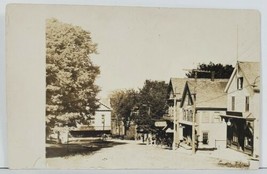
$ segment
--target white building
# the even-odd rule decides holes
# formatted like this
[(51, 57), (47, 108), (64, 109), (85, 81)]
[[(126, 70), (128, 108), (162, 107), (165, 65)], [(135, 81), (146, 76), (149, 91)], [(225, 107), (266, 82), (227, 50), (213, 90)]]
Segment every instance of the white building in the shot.
[(259, 149), (260, 141), (260, 134), (259, 136), (260, 128), (260, 66), (259, 62), (237, 62), (237, 63), (233, 72), (225, 89), (225, 91), (227, 94), (227, 110), (226, 114), (221, 116), (227, 123), (227, 143), (228, 147), (232, 148), (245, 153), (252, 155), (257, 158), (260, 153)]
[(99, 102), (100, 106), (95, 112), (95, 113), (92, 117), (91, 115), (91, 120), (90, 127), (91, 125), (94, 129), (95, 130), (103, 130), (107, 131), (108, 129), (110, 132), (111, 128), (111, 112), (112, 110), (110, 104), (110, 99), (101, 99)]
[[(183, 141), (182, 143), (192, 146), (192, 143), (197, 143), (198, 149), (213, 149), (226, 148), (226, 123), (221, 119), (220, 115), (225, 114), (226, 110), (227, 102), (227, 98), (224, 92), (228, 79), (198, 79), (196, 80), (191, 80), (187, 81), (184, 87), (184, 90), (180, 105), (176, 107), (179, 108), (177, 116), (178, 138)], [(195, 128), (194, 132), (195, 136), (195, 141), (192, 141), (192, 137), (193, 135), (192, 131), (193, 123)], [(195, 118), (193, 118), (194, 106), (195, 101)]]

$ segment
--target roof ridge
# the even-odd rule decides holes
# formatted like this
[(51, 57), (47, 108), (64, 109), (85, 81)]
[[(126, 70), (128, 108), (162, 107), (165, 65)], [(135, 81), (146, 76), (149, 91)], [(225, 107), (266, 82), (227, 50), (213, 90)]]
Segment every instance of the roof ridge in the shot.
[(258, 61), (239, 61), (236, 63), (261, 63)]

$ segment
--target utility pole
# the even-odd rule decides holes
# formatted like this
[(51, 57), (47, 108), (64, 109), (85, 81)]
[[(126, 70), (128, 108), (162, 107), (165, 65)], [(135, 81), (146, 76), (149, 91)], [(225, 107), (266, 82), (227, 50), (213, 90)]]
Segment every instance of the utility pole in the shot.
[(195, 143), (195, 124), (196, 108), (196, 93), (197, 79), (197, 75), (198, 71), (194, 71), (195, 73), (195, 78), (194, 76), (195, 80), (194, 92), (193, 101), (193, 111), (192, 126), (192, 154), (195, 154), (196, 150)]
[(177, 134), (176, 130), (177, 132), (176, 128), (176, 124), (177, 120), (176, 115), (176, 88), (175, 88), (173, 96), (174, 98), (174, 103), (173, 118), (173, 143), (172, 147), (173, 145), (172, 149), (175, 150), (176, 146), (176, 135), (177, 137), (176, 132)]
[(197, 73), (199, 72), (208, 73), (212, 73), (213, 76), (214, 73), (212, 72), (203, 70), (195, 69), (185, 69), (183, 70), (194, 72), (194, 76), (195, 82), (194, 89), (193, 104), (193, 110), (192, 108), (193, 112), (192, 125), (192, 154), (195, 154), (196, 152), (195, 139), (196, 141), (195, 129), (195, 125), (196, 109), (196, 95), (197, 79)]

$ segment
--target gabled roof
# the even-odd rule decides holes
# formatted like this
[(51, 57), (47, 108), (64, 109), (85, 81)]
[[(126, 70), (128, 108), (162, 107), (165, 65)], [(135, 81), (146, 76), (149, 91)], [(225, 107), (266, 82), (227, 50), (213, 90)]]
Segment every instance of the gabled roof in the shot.
[[(194, 80), (187, 81), (186, 85), (188, 86), (189, 91), (192, 95), (196, 93), (196, 107), (201, 107), (220, 108), (227, 108), (227, 96), (224, 92), (224, 90), (227, 84), (228, 80), (229, 79), (214, 79), (213, 81), (210, 79), (197, 79), (196, 81)], [(185, 98), (181, 99), (184, 100), (184, 99)]]
[(227, 92), (234, 77), (237, 72), (237, 71), (241, 71), (241, 74), (242, 72), (244, 78), (253, 90), (260, 90), (260, 66), (259, 62), (242, 62), (238, 61), (233, 72), (225, 89), (225, 92)]
[(184, 78), (171, 78), (170, 80), (168, 92), (169, 94), (171, 90), (177, 94), (178, 94), (182, 95), (184, 88), (185, 85), (187, 81), (190, 81), (194, 79)]
[(252, 86), (254, 90), (256, 88), (260, 89), (260, 66), (259, 62), (239, 62), (238, 64), (245, 78), (251, 86), (251, 88)]
[(100, 106), (97, 110), (98, 111), (105, 111), (103, 110), (107, 111), (110, 110), (111, 111), (112, 110), (110, 104), (110, 99), (106, 98), (102, 98), (102, 100), (101, 98), (99, 102)]

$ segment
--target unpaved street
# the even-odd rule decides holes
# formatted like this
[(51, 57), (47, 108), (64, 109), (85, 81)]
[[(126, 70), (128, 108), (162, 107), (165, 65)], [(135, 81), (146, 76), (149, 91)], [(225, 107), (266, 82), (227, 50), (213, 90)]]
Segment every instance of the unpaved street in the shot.
[(86, 155), (78, 155), (67, 157), (63, 157), (47, 158), (47, 167), (52, 168), (63, 168), (72, 169), (77, 168), (82, 169), (86, 169), (90, 168), (95, 169), (147, 169), (211, 169), (219, 169), (226, 168), (218, 165), (219, 159), (216, 158), (198, 155), (192, 155), (185, 150), (181, 148), (174, 151), (159, 146), (143, 145), (139, 142), (133, 141), (119, 140), (115, 140), (119, 142), (123, 142), (126, 144), (122, 144), (108, 148), (104, 148), (100, 150), (90, 154)]

